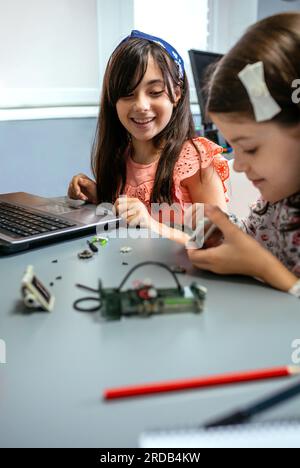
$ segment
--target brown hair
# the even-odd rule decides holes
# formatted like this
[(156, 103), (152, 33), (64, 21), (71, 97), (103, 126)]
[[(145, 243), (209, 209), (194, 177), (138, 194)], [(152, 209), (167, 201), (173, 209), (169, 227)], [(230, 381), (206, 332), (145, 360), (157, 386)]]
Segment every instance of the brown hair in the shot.
[(96, 133), (92, 151), (92, 168), (97, 184), (98, 202), (109, 202), (113, 203), (124, 188), (126, 180), (126, 162), (125, 157), (130, 141), (130, 136), (119, 120), (116, 109), (116, 104), (119, 99), (129, 94), (138, 86), (146, 72), (149, 54), (151, 55), (161, 70), (170, 101), (174, 103), (174, 87), (181, 86), (181, 97), (168, 124), (153, 140), (155, 147), (162, 150), (156, 173), (151, 199), (152, 202), (165, 202), (172, 203), (173, 185), (173, 170), (183, 145), (187, 139), (192, 139), (195, 135), (194, 125), (189, 102), (189, 88), (186, 75), (180, 80), (177, 65), (170, 58), (162, 46), (144, 39), (132, 38), (120, 44), (113, 53), (108, 63), (104, 77), (100, 109)]
[(272, 96), (283, 110), (271, 120), (283, 125), (294, 125), (300, 122), (300, 105), (292, 102), (292, 83), (295, 79), (300, 78), (300, 62), (299, 58), (300, 44), (300, 12), (298, 13), (284, 13), (272, 16), (262, 20), (251, 26), (233, 48), (217, 63), (207, 86), (207, 112), (220, 113), (234, 113), (243, 114), (247, 117), (254, 119), (253, 109), (246, 90), (238, 77), (238, 73), (247, 65), (261, 60), (264, 64), (265, 81)]
[[(206, 87), (207, 107), (207, 112), (218, 113), (227, 113), (238, 114), (254, 120), (253, 108), (246, 90), (238, 77), (238, 73), (247, 65), (260, 61), (264, 63), (265, 80), (271, 95), (282, 109), (271, 121), (285, 127), (291, 127), (300, 123), (300, 103), (293, 102), (292, 97), (293, 90), (292, 84), (295, 79), (300, 78), (300, 12), (294, 12), (275, 15), (264, 19), (251, 26), (237, 43), (210, 71)], [(288, 198), (289, 205), (295, 209), (300, 217), (300, 198), (298, 193)], [(300, 221), (292, 225), (287, 225), (286, 230), (296, 229), (300, 228)], [(268, 209), (269, 204), (267, 202), (264, 212)]]

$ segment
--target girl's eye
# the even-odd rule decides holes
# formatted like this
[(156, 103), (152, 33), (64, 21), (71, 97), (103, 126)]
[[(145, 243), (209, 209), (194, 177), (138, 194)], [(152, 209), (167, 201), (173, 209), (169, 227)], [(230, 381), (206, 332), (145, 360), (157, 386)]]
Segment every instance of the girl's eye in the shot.
[(254, 154), (257, 152), (258, 148), (254, 148), (252, 149), (244, 150), (245, 153), (253, 155)]
[(163, 94), (164, 90), (160, 90), (158, 91), (152, 91), (150, 94), (153, 96), (159, 96)]

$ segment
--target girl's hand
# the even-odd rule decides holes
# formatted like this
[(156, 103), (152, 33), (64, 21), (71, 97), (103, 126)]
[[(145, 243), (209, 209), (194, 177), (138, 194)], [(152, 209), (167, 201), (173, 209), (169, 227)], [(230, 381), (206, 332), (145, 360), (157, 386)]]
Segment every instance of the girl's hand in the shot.
[(281, 262), (255, 240), (245, 233), (232, 223), (222, 211), (218, 207), (207, 206), (205, 211), (210, 220), (222, 231), (224, 238), (223, 242), (220, 246), (199, 250), (188, 250), (188, 254), (191, 261), (198, 268), (221, 274), (238, 274), (247, 275), (260, 278), (271, 285), (279, 289), (286, 291), (294, 284), (297, 279), (292, 273), (287, 270)]
[(134, 227), (138, 225), (141, 227), (150, 227), (152, 219), (145, 205), (137, 198), (131, 198), (124, 196), (120, 196), (116, 201), (114, 206), (117, 212), (127, 223), (130, 227)]
[(84, 174), (79, 174), (74, 176), (71, 181), (68, 188), (68, 197), (73, 199), (77, 199), (90, 202), (90, 203), (97, 204), (97, 187), (95, 181), (94, 181)]

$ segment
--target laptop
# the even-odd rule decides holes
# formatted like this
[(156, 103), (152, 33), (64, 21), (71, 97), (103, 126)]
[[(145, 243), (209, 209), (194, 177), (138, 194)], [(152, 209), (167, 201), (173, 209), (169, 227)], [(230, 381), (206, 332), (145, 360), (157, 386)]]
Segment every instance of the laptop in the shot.
[(47, 243), (96, 232), (96, 226), (100, 225), (105, 231), (110, 227), (118, 227), (119, 218), (111, 212), (103, 210), (100, 215), (96, 214), (96, 205), (88, 204), (83, 204), (77, 201), (71, 200), (66, 197), (50, 198), (46, 198), (23, 192), (0, 194), (0, 254), (4, 254), (13, 253)]

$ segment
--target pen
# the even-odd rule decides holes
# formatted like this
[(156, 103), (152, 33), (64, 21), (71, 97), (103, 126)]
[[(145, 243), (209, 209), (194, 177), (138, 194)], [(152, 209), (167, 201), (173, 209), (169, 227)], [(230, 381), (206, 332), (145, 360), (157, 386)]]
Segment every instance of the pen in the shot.
[(161, 393), (192, 389), (218, 386), (244, 382), (253, 381), (290, 376), (297, 374), (300, 374), (300, 367), (294, 366), (284, 366), (267, 369), (263, 369), (232, 373), (187, 379), (160, 382), (123, 387), (109, 389), (105, 389), (103, 397), (107, 400)]
[(290, 386), (276, 393), (274, 393), (246, 407), (237, 410), (224, 417), (215, 420), (204, 425), (205, 428), (210, 428), (214, 427), (227, 425), (240, 424), (247, 421), (257, 414), (265, 411), (272, 407), (282, 403), (300, 394), (300, 382), (298, 379), (297, 383)]

